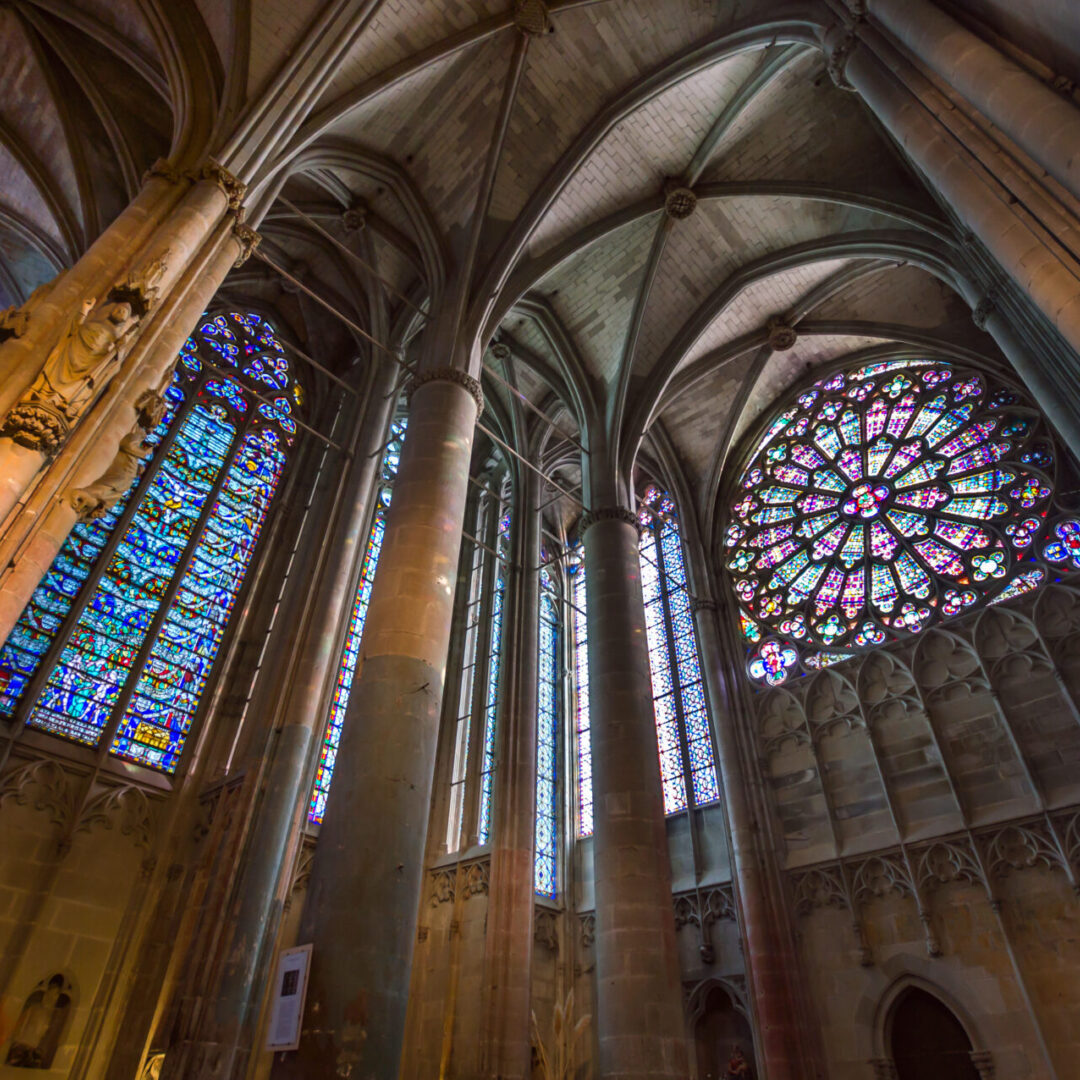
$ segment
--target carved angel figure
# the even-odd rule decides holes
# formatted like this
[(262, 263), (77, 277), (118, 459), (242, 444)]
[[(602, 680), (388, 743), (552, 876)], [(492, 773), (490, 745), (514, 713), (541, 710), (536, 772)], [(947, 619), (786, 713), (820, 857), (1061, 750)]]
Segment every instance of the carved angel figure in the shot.
[(143, 470), (145, 460), (152, 451), (146, 437), (160, 422), (165, 410), (165, 400), (156, 392), (149, 390), (143, 393), (135, 403), (136, 425), (120, 442), (117, 455), (97, 480), (84, 488), (73, 489), (69, 495), (69, 501), (84, 522), (102, 517), (126, 494)]

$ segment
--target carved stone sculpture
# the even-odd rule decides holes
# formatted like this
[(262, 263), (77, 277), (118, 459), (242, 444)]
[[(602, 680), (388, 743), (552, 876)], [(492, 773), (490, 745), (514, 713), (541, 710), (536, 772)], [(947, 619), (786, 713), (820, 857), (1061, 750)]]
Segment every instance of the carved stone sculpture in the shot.
[(62, 974), (55, 974), (47, 982), (43, 980), (27, 998), (14, 1028), (5, 1062), (7, 1066), (37, 1069), (50, 1069), (71, 1007), (70, 987)]
[(84, 488), (75, 488), (69, 493), (68, 500), (84, 522), (103, 517), (129, 490), (143, 470), (145, 459), (149, 456), (151, 448), (147, 440), (149, 434), (160, 422), (167, 404), (157, 392), (148, 390), (135, 403), (136, 423), (129, 433), (122, 438), (116, 456), (98, 479)]
[(112, 376), (157, 297), (157, 285), (164, 273), (167, 252), (144, 269), (111, 289), (103, 304), (88, 298), (60, 339), (52, 348), (38, 377), (5, 419), (0, 435), (10, 438), (18, 444), (51, 457), (67, 438), (74, 424)]

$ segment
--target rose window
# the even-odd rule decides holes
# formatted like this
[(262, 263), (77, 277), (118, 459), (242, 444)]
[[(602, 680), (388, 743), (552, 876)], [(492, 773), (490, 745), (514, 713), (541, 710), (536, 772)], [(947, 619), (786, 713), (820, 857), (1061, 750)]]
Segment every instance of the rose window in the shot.
[(747, 670), (758, 682), (773, 686), (800, 670), (814, 670), (908, 636), (979, 605), (1005, 600), (1039, 586), (1052, 566), (1080, 569), (1080, 525), (1055, 503), (1055, 447), (1044, 420), (1019, 389), (978, 371), (932, 361), (889, 361), (830, 376), (805, 389), (768, 427), (746, 464), (730, 508), (724, 559), (740, 609), (742, 632), (752, 646)]

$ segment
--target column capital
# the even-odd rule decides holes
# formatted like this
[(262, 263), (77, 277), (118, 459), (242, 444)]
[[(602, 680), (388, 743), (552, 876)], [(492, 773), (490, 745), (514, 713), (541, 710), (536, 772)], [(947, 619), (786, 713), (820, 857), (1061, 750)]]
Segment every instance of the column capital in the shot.
[(142, 180), (144, 184), (153, 178), (158, 177), (166, 180), (172, 184), (179, 184), (189, 182), (192, 178), (190, 173), (177, 168), (166, 158), (162, 157), (156, 160), (143, 175)]
[(716, 612), (719, 606), (717, 601), (711, 597), (704, 596), (700, 597), (692, 597), (690, 600), (690, 610), (693, 615), (701, 611), (709, 611)]
[(978, 1073), (981, 1080), (994, 1080), (996, 1073), (992, 1052), (987, 1050), (971, 1051), (969, 1055), (972, 1063)]
[(248, 186), (222, 165), (210, 158), (195, 175), (198, 180), (210, 181), (216, 184), (228, 200), (228, 209), (235, 213), (240, 211), (243, 199)]
[(465, 389), (473, 398), (476, 404), (478, 417), (484, 410), (484, 398), (480, 382), (460, 369), (449, 367), (444, 367), (420, 372), (414, 376), (407, 390), (408, 398), (410, 402), (415, 391), (427, 383), (440, 381), (453, 383)]
[(979, 300), (972, 310), (972, 320), (980, 330), (986, 330), (988, 320), (997, 311), (997, 297), (995, 292), (992, 288)]
[(234, 224), (232, 231), (240, 246), (240, 252), (233, 266), (238, 268), (250, 257), (261, 241), (261, 236), (255, 229), (238, 218)]
[(586, 510), (581, 518), (579, 529), (581, 536), (584, 536), (588, 529), (597, 522), (605, 520), (619, 520), (637, 527), (638, 521), (636, 514), (625, 508), (618, 506)]
[(859, 44), (858, 29), (865, 20), (865, 12), (857, 10), (853, 14), (853, 21), (850, 26), (838, 25), (827, 35), (825, 41), (826, 69), (834, 84), (840, 89), (855, 93), (855, 88), (846, 77), (846, 69), (849, 58)]

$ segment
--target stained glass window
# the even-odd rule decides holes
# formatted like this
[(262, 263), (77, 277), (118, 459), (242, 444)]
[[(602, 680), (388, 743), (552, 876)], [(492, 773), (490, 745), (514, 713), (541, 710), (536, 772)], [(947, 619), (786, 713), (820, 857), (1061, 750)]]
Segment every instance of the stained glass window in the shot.
[(505, 508), (500, 515), (496, 546), (497, 556), (495, 560), (487, 681), (484, 711), (484, 736), (481, 769), (480, 811), (478, 833), (478, 842), (482, 845), (487, 843), (490, 836), (491, 814), (495, 764), (501, 657), (502, 623), (507, 575), (506, 571), (510, 534), (510, 513)]
[(897, 360), (834, 373), (802, 389), (757, 442), (740, 477), (725, 536), (725, 563), (738, 601), (741, 631), (748, 643), (748, 671), (753, 681), (774, 686), (801, 672), (818, 670), (871, 648), (908, 637), (972, 608), (1021, 595), (1047, 578), (1047, 563), (1080, 569), (1070, 540), (1080, 525), (1055, 507), (1055, 444), (1041, 416), (1019, 389), (994, 376), (965, 367), (928, 360)]
[(554, 583), (547, 571), (542, 571), (539, 619), (536, 804), (534, 887), (537, 894), (554, 899), (557, 891), (557, 772), (559, 685), (559, 605)]
[(482, 544), (467, 541), (471, 547), (467, 597), (463, 617), (463, 647), (455, 723), (447, 835), (447, 851), (455, 851), (472, 838), (462, 834), (475, 828), (475, 842), (486, 845), (490, 837), (499, 697), (501, 640), (510, 533), (510, 517), (505, 489), (502, 497), (488, 492), (479, 501), (475, 536), (488, 539)]
[(575, 727), (578, 771), (578, 835), (582, 837), (591, 836), (593, 831), (592, 766), (587, 633), (587, 609), (584, 562), (580, 561), (571, 569), (574, 645), (574, 683), (576, 695)]
[(362, 635), (385, 529), (386, 517), (399, 464), (407, 420), (400, 412), (391, 424), (390, 437), (384, 450), (373, 518), (362, 563), (359, 583), (351, 612), (313, 787), (309, 809), (309, 820), (317, 825), (322, 823), (356, 667), (359, 656)]
[[(97, 748), (105, 740), (112, 754), (169, 773), (177, 766), (296, 431), (292, 408), (303, 400), (272, 330), (258, 315), (231, 313), (207, 317), (181, 350), (177, 371), (165, 393), (167, 414), (146, 441), (151, 452), (144, 474), (110, 510), (76, 526), (34, 594), (0, 654), (0, 714), (25, 717), (28, 726)], [(273, 369), (280, 398), (269, 416), (255, 408), (263, 389), (258, 373)]]
[(651, 484), (642, 497), (639, 522), (641, 528), (640, 557), (655, 714), (665, 811), (669, 814), (686, 809), (688, 802), (686, 777), (690, 778), (690, 793), (695, 805), (707, 804), (719, 798), (711, 732), (691, 611), (676, 505), (669, 495)]

